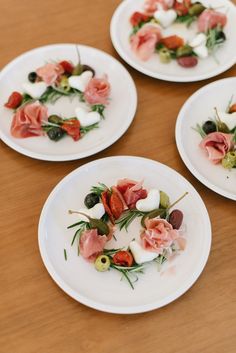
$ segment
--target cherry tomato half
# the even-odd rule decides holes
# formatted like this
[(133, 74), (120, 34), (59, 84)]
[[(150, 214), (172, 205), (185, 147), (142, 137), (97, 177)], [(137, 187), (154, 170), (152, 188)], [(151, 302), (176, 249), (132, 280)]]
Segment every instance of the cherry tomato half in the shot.
[(65, 72), (65, 73), (72, 74), (73, 70), (74, 70), (74, 66), (68, 61), (64, 60), (65, 61), (62, 61), (59, 63), (63, 68)]
[(73, 141), (75, 141), (79, 140), (80, 136), (80, 122), (76, 118), (72, 118), (67, 120), (61, 125), (61, 128), (70, 136), (75, 140)]
[(179, 3), (181, 2), (175, 1), (174, 8), (175, 12), (176, 11), (179, 16), (183, 16), (188, 14), (188, 11), (191, 5), (191, 0), (183, 0), (183, 2)]
[(131, 22), (132, 26), (136, 26), (140, 24), (142, 22), (147, 22), (150, 18), (149, 16), (139, 12), (134, 12), (130, 19), (130, 24)]
[(131, 267), (134, 261), (132, 254), (128, 251), (118, 251), (113, 257), (113, 261), (115, 265), (127, 267)]
[(172, 35), (161, 39), (160, 41), (166, 48), (174, 50), (184, 45), (184, 39), (176, 35)]
[(23, 98), (22, 94), (18, 93), (20, 92), (14, 91), (9, 97), (7, 102), (3, 105), (6, 107), (12, 109), (16, 109), (21, 103)]

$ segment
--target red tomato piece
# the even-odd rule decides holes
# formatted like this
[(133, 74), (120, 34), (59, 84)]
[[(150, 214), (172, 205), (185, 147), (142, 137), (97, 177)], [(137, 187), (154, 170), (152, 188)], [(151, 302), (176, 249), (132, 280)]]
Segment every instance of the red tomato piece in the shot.
[(130, 22), (132, 25), (134, 27), (138, 25), (142, 22), (147, 22), (150, 18), (150, 16), (144, 14), (139, 12), (134, 12), (130, 19)]
[(109, 203), (111, 211), (115, 219), (118, 219), (121, 215), (124, 209), (123, 203), (118, 193), (113, 191), (110, 197)]
[(68, 61), (64, 60), (65, 61), (62, 61), (58, 64), (61, 65), (64, 70), (65, 73), (72, 74), (73, 70), (74, 70), (74, 66)]
[(105, 192), (102, 192), (101, 196), (101, 200), (105, 209), (105, 210), (109, 217), (112, 223), (114, 224), (114, 218), (111, 210), (109, 204), (109, 195), (108, 191), (103, 191)]
[(179, 16), (183, 16), (188, 14), (188, 11), (191, 5), (191, 0), (184, 0), (182, 1), (184, 2), (180, 3), (176, 1), (175, 2), (174, 7), (173, 7), (175, 11), (176, 11)]
[(115, 265), (127, 267), (131, 267), (134, 261), (132, 254), (128, 251), (118, 251), (113, 257), (113, 261)]
[(190, 68), (196, 66), (198, 64), (198, 60), (197, 57), (193, 56), (185, 56), (187, 57), (182, 57), (177, 59), (178, 64), (183, 67), (186, 68)]
[(176, 35), (172, 35), (161, 39), (160, 42), (161, 43), (167, 48), (173, 50), (174, 50), (184, 45), (184, 39)]
[(21, 102), (22, 102), (23, 98), (22, 94), (18, 93), (20, 92), (14, 91), (9, 97), (7, 102), (3, 105), (6, 107), (11, 109), (15, 109), (20, 106)]
[(80, 122), (76, 118), (72, 118), (67, 120), (61, 125), (61, 128), (70, 136), (75, 140), (73, 141), (75, 141), (79, 140), (80, 136)]

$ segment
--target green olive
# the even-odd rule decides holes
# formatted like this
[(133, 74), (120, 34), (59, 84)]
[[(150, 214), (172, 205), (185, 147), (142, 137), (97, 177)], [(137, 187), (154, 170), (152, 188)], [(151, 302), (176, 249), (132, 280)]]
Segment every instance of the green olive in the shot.
[(141, 220), (141, 224), (143, 227), (147, 227), (145, 226), (145, 222), (146, 218), (152, 219), (153, 218), (160, 216), (160, 218), (165, 218), (166, 216), (166, 210), (164, 209), (158, 209), (154, 210), (144, 215)]
[(165, 48), (161, 48), (158, 53), (159, 53), (160, 61), (163, 63), (169, 63), (171, 60), (171, 55), (170, 51), (167, 48), (163, 47)]
[(68, 81), (68, 77), (64, 75), (61, 77), (61, 79), (59, 85), (64, 91), (68, 92), (70, 89), (71, 88)]
[(98, 234), (101, 235), (108, 235), (110, 231), (110, 230), (107, 224), (101, 220), (100, 219), (90, 218), (89, 216), (89, 222), (90, 226), (92, 229), (96, 229), (98, 230)]
[(196, 3), (194, 4), (190, 7), (188, 11), (189, 15), (194, 16), (199, 16), (205, 9), (205, 7), (200, 3)]
[(225, 133), (229, 133), (229, 129), (227, 125), (223, 122), (221, 121), (217, 121), (217, 125), (218, 131)]
[(165, 209), (169, 207), (170, 203), (169, 197), (165, 192), (161, 191), (160, 192), (160, 207)]
[(230, 169), (236, 166), (236, 151), (231, 151), (227, 153), (226, 153), (225, 157), (222, 160), (222, 166), (227, 169)]
[(57, 115), (51, 115), (48, 117), (48, 121), (51, 123), (59, 125), (63, 123), (63, 119)]
[(190, 56), (193, 52), (192, 48), (188, 45), (186, 45), (179, 47), (176, 51), (176, 56), (177, 58), (185, 56)]
[(108, 256), (104, 255), (99, 255), (101, 256), (98, 256), (95, 262), (95, 267), (97, 271), (104, 272), (108, 270), (110, 266), (110, 260)]
[(91, 208), (97, 204), (98, 202), (99, 204), (99, 196), (95, 193), (90, 193), (88, 194), (87, 194), (84, 200), (84, 203), (87, 208)]

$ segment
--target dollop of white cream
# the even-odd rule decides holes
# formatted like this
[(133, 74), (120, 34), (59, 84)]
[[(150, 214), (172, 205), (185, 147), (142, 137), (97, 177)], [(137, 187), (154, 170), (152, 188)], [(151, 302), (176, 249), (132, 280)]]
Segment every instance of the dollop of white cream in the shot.
[(131, 251), (135, 261), (138, 264), (142, 264), (153, 260), (159, 255), (155, 252), (153, 252), (143, 249), (139, 243), (136, 241), (134, 240), (130, 242), (129, 247)]
[(136, 203), (136, 208), (140, 211), (144, 212), (148, 212), (153, 210), (159, 207), (160, 201), (160, 191), (157, 189), (151, 189), (148, 193), (147, 197), (144, 199), (138, 200)]
[(36, 99), (40, 98), (45, 91), (46, 91), (47, 87), (46, 83), (42, 81), (34, 83), (26, 82), (22, 84), (22, 85), (24, 92), (31, 96), (32, 98)]
[(172, 9), (166, 11), (162, 10), (159, 10), (155, 11), (154, 15), (153, 15), (156, 20), (161, 24), (161, 26), (165, 28), (170, 26), (176, 19), (177, 17), (177, 12)]
[(75, 110), (75, 113), (78, 120), (79, 120), (82, 127), (86, 127), (94, 124), (100, 122), (101, 118), (99, 113), (97, 112), (89, 112), (81, 107), (77, 107)]
[(87, 86), (93, 75), (94, 74), (90, 71), (86, 71), (79, 75), (77, 76), (73, 75), (68, 78), (68, 80), (70, 87), (74, 88), (82, 92), (84, 92)]
[(201, 45), (205, 45), (207, 40), (207, 38), (205, 34), (204, 33), (200, 33), (198, 34), (190, 41), (189, 45), (194, 48), (199, 46)]

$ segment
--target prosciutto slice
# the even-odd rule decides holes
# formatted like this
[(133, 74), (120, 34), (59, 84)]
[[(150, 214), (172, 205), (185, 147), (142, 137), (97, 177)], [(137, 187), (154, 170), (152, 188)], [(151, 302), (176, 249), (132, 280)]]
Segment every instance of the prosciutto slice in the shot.
[(227, 134), (219, 132), (214, 132), (209, 134), (201, 141), (200, 146), (201, 148), (207, 152), (209, 160), (210, 160), (215, 164), (220, 163), (222, 159), (223, 159), (226, 153), (231, 150), (232, 144), (232, 134)]
[(130, 179), (124, 178), (126, 179), (119, 180), (117, 186), (117, 188), (122, 195), (124, 200), (125, 200), (126, 205), (130, 208), (134, 208), (136, 204), (136, 203), (139, 199), (143, 199), (147, 197), (147, 190), (142, 188), (143, 181), (138, 182)]
[(198, 19), (198, 30), (201, 32), (205, 32), (209, 29), (211, 29), (217, 27), (217, 25), (220, 25), (222, 27), (224, 27), (225, 26), (227, 22), (227, 18), (226, 15), (220, 12), (211, 9), (207, 9), (202, 12)]
[(27, 104), (18, 110), (13, 117), (11, 128), (11, 133), (13, 137), (18, 138), (24, 138), (43, 135), (44, 133), (41, 126), (43, 120), (47, 120), (48, 116), (47, 112), (47, 108), (38, 102), (33, 102), (35, 103)]
[(98, 255), (102, 252), (107, 241), (107, 239), (106, 235), (98, 235), (97, 229), (90, 229), (92, 230), (87, 230), (83, 232), (80, 238), (79, 244), (80, 250), (80, 252), (84, 259), (85, 259), (91, 262), (95, 261)]
[(162, 38), (160, 28), (156, 25), (146, 24), (135, 34), (130, 37), (131, 48), (138, 58), (142, 60), (142, 61), (146, 61), (151, 57), (155, 50), (156, 45), (160, 40)]
[[(173, 229), (172, 225), (168, 222), (166, 220), (157, 218), (149, 219), (145, 220), (146, 230), (140, 235), (141, 239), (141, 244), (144, 249), (161, 254), (162, 254), (164, 249), (169, 249), (172, 244), (180, 238), (178, 230)], [(183, 247), (183, 241), (180, 246)]]

